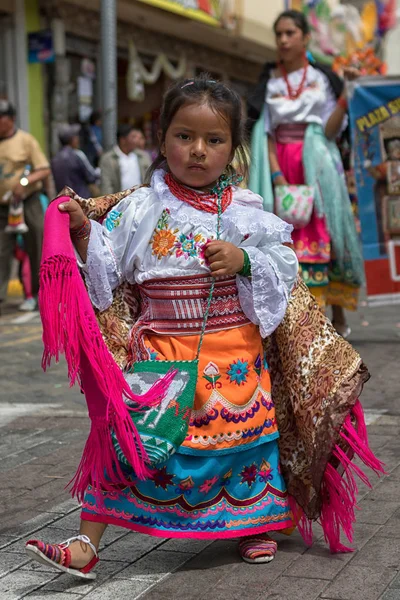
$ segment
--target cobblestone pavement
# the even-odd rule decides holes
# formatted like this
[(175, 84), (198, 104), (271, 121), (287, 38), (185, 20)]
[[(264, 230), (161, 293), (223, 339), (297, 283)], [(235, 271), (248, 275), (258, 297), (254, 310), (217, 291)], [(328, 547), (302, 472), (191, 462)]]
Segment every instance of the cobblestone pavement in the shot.
[(40, 369), (41, 329), (38, 315), (20, 315), (10, 305), (0, 318), (0, 433), (0, 600), (34, 599), (39, 600), (118, 600), (142, 598), (146, 600), (196, 600), (204, 597), (261, 600), (400, 600), (400, 385), (397, 371), (400, 353), (400, 307), (373, 309), (362, 307), (360, 313), (352, 318), (352, 341), (364, 357), (373, 375), (363, 394), (363, 403), (366, 408), (371, 444), (387, 467), (388, 475), (380, 480), (374, 477), (372, 490), (360, 486), (359, 504), (361, 509), (355, 531), (355, 553), (331, 556), (317, 528), (314, 547), (306, 549), (297, 532), (289, 538), (278, 536), (279, 550), (276, 558), (270, 565), (248, 565), (239, 560), (235, 541), (184, 541), (153, 538), (110, 527), (103, 540), (96, 582), (80, 583), (68, 575), (60, 575), (28, 559), (24, 553), (24, 542), (31, 537), (51, 541), (60, 541), (76, 533), (79, 523), (79, 510), (76, 503), (67, 496), (64, 487), (75, 470), (88, 429), (88, 421), (83, 398), (76, 389), (69, 390), (64, 363), (54, 366), (44, 375)]

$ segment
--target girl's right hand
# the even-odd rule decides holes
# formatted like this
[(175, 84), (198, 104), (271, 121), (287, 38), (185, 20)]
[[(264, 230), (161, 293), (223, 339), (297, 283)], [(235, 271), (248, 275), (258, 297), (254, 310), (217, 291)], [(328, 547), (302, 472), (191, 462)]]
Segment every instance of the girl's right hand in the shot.
[(282, 175), (280, 175), (276, 177), (273, 182), (273, 186), (288, 185), (288, 183), (284, 176)]
[(86, 218), (81, 207), (76, 200), (71, 199), (68, 201), (63, 201), (58, 207), (61, 213), (69, 213), (70, 219), (70, 229), (76, 229), (82, 226)]

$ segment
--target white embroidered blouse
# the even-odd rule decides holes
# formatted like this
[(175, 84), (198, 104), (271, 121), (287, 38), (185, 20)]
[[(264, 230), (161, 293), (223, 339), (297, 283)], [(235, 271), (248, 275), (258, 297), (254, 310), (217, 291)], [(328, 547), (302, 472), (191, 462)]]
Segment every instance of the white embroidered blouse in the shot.
[[(165, 172), (158, 170), (153, 176), (151, 187), (139, 189), (115, 206), (102, 225), (93, 221), (89, 243), (86, 265), (80, 264), (84, 273), (91, 300), (99, 310), (105, 310), (112, 302), (114, 289), (124, 280), (139, 284), (150, 279), (158, 279), (210, 273), (204, 255), (206, 243), (216, 237), (217, 215), (200, 211), (174, 197), (164, 179)], [(279, 324), (284, 316), (291, 288), (297, 276), (298, 262), (293, 250), (281, 244), (291, 241), (292, 227), (274, 215), (263, 211), (261, 197), (248, 190), (234, 188), (232, 203), (221, 216), (221, 238), (247, 250), (251, 263), (252, 275), (251, 279), (236, 275), (241, 306), (247, 317), (260, 328), (260, 333), (264, 337), (272, 333)]]
[[(297, 99), (289, 99), (287, 84), (282, 76), (269, 78), (266, 90), (265, 132), (272, 133), (280, 124), (305, 123), (314, 123), (325, 126), (335, 108), (337, 100), (326, 75), (311, 65), (308, 65), (304, 90)], [(301, 84), (304, 68), (288, 73), (288, 80), (293, 89), (297, 90)], [(347, 117), (343, 123), (342, 130), (347, 126)]]

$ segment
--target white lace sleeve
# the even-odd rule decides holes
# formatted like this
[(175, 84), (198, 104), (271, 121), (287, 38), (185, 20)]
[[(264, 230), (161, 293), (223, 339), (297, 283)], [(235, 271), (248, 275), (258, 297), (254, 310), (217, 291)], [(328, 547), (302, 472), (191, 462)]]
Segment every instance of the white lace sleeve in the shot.
[(106, 309), (111, 305), (113, 298), (113, 290), (118, 286), (122, 279), (122, 274), (112, 248), (103, 231), (103, 226), (96, 222), (91, 221), (92, 226), (87, 253), (87, 260), (85, 264), (80, 264), (86, 283), (89, 296), (95, 307), (102, 311)]
[(141, 203), (134, 193), (121, 201), (109, 212), (106, 219), (102, 225), (94, 221), (90, 221), (92, 226), (87, 253), (87, 259), (85, 265), (78, 261), (84, 275), (90, 298), (95, 307), (102, 311), (106, 309), (111, 305), (113, 298), (113, 290), (127, 277), (125, 256), (137, 228), (137, 216)]
[(297, 258), (293, 250), (283, 245), (271, 243), (258, 248), (254, 247), (245, 247), (251, 263), (252, 274), (251, 279), (237, 275), (237, 282), (240, 301), (243, 311), (250, 320), (259, 326), (261, 335), (264, 339), (275, 330), (284, 317), (291, 290), (296, 279), (298, 271), (298, 263)]

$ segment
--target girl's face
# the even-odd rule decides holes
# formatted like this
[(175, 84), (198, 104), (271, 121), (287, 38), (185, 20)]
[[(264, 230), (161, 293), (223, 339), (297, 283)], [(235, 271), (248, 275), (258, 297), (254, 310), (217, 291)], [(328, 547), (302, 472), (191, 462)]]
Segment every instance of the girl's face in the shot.
[(275, 33), (278, 53), (280, 59), (284, 62), (290, 62), (298, 58), (304, 54), (308, 41), (309, 36), (305, 36), (300, 28), (296, 26), (295, 22), (290, 18), (281, 18), (278, 22)]
[(176, 179), (187, 186), (202, 190), (212, 188), (233, 157), (232, 138), (229, 123), (219, 114), (215, 112), (206, 104), (186, 104), (179, 109), (172, 120), (166, 134), (165, 140), (161, 147), (161, 151), (166, 158), (170, 170)]

